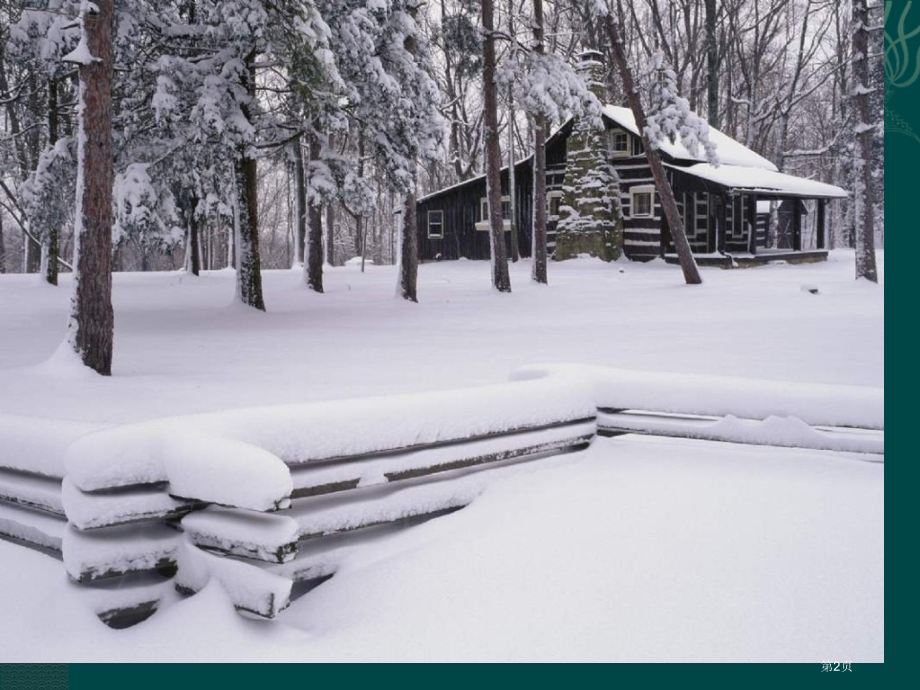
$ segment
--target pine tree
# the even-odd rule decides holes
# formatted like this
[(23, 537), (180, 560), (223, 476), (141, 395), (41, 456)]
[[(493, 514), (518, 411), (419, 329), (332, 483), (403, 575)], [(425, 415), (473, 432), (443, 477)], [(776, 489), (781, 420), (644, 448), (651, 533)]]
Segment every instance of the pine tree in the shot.
[(111, 298), (112, 280), (111, 257), (113, 166), (112, 143), (112, 96), (114, 9), (112, 0), (97, 0), (92, 6), (85, 6), (82, 15), (83, 34), (79, 45), (66, 59), (79, 65), (80, 93), (76, 196), (74, 287), (68, 330), (68, 342), (85, 365), (103, 375), (111, 375), (114, 328), (114, 317)]
[[(75, 178), (75, 140), (63, 134), (61, 125), (62, 101), (74, 100), (76, 96), (67, 74), (73, 68), (61, 59), (77, 45), (80, 33), (78, 24), (72, 21), (81, 4), (73, 0), (57, 0), (45, 11), (24, 11), (18, 22), (11, 27), (11, 37), (6, 47), (12, 59), (27, 69), (28, 96), (24, 102), (28, 132), (17, 138), (20, 163), (31, 161), (31, 174), (26, 175), (19, 192), (31, 234), (40, 242), (28, 242), (27, 271), (38, 270), (47, 283), (57, 286), (58, 278), (60, 237), (65, 227), (72, 225)], [(0, 65), (0, 92), (5, 80), (4, 68)], [(19, 122), (19, 117), (14, 115), (12, 122)], [(0, 47), (0, 61), (5, 48)]]

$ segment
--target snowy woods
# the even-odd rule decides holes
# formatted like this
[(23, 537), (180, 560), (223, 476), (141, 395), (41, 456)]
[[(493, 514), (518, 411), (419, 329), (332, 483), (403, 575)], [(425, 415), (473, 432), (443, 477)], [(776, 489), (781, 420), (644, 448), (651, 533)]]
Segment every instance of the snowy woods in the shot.
[(823, 661), (884, 661), (884, 134), (920, 139), (885, 103), (920, 76), (920, 9), (875, 0), (0, 0), (0, 617), (0, 661), (223, 660)]
[[(398, 294), (417, 301), (416, 198), (486, 172), (493, 188), (502, 166), (533, 154), (543, 140), (573, 115), (590, 127), (603, 102), (648, 110), (647, 142), (680, 138), (715, 162), (719, 154), (705, 138), (706, 122), (775, 163), (779, 171), (830, 182), (855, 193), (830, 209), (828, 245), (859, 247), (859, 275), (875, 279), (867, 253), (884, 239), (883, 186), (882, 6), (855, 0), (852, 5), (811, 0), (666, 1), (572, 0), (305, 0), (278, 4), (260, 0), (148, 2), (89, 3), (76, 0), (1, 0), (0, 5), (0, 272), (33, 272), (56, 285), (58, 272), (88, 266), (78, 282), (74, 310), (91, 308), (80, 290), (92, 294), (105, 324), (108, 271), (236, 269), (238, 299), (262, 310), (261, 269), (302, 267), (307, 289), (323, 292), (323, 267), (352, 260), (401, 265)], [(510, 291), (506, 261), (519, 258), (516, 235), (505, 258), (500, 190), (491, 188), (493, 285)], [(656, 181), (687, 282), (699, 282), (680, 219), (656, 173)], [(546, 283), (545, 208), (534, 205), (533, 280)], [(576, 55), (588, 50), (602, 56), (603, 74), (594, 85), (576, 67)], [(534, 161), (536, 189), (542, 193), (546, 162), (540, 150)], [(110, 53), (93, 52), (99, 30), (111, 39)], [(76, 349), (81, 338), (77, 316), (70, 323)], [(110, 93), (110, 104), (99, 104), (99, 89)]]

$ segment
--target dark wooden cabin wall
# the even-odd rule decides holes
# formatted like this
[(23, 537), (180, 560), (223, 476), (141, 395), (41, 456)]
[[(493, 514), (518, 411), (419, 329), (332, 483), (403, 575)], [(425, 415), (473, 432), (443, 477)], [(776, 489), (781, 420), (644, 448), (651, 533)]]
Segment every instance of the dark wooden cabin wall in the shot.
[(653, 217), (632, 218), (632, 187), (654, 185), (654, 180), (645, 154), (615, 159), (612, 162), (620, 181), (620, 202), (623, 219), (624, 243), (624, 253), (630, 260), (647, 261), (660, 256), (661, 226), (662, 213), (658, 191), (654, 193)]
[[(477, 178), (419, 201), (419, 254), (422, 261), (464, 258), (485, 260), (490, 257), (489, 232), (475, 229), (475, 224), (481, 220), (480, 202), (486, 195), (485, 178)], [(685, 225), (692, 252), (699, 254), (716, 252), (716, 226), (724, 225), (719, 245), (726, 252), (743, 253), (749, 252), (750, 212), (755, 199), (750, 195), (726, 196), (719, 188), (672, 167), (668, 172)], [(661, 255), (662, 247), (662, 213), (659, 194), (655, 190), (653, 217), (633, 218), (631, 189), (636, 186), (653, 186), (653, 179), (644, 154), (610, 160), (620, 179), (620, 201), (623, 220), (625, 255), (632, 260), (646, 261)], [(516, 190), (517, 230), (521, 257), (531, 256), (533, 201), (532, 158), (516, 164)], [(547, 192), (560, 192), (563, 187), (567, 160), (566, 143), (570, 129), (558, 132), (547, 144)], [(792, 203), (786, 200), (780, 206), (779, 246), (791, 245)], [(428, 213), (431, 209), (444, 211), (444, 238), (428, 238)], [(756, 247), (765, 247), (767, 239), (766, 215), (757, 216), (755, 240)], [(547, 230), (548, 248), (551, 254), (555, 246), (556, 223), (550, 217)], [(724, 221), (718, 223), (715, 217), (719, 212), (716, 197), (726, 204)], [(508, 176), (506, 168), (501, 175), (503, 197), (508, 193)], [(510, 232), (505, 232), (506, 249), (510, 257)], [(673, 244), (668, 240), (664, 249), (674, 253)]]
[[(464, 258), (485, 260), (490, 258), (489, 232), (475, 229), (475, 224), (481, 221), (481, 201), (486, 195), (485, 178), (477, 178), (421, 200), (418, 205), (418, 220), (419, 258), (423, 261), (446, 260)], [(533, 177), (532, 158), (515, 165), (516, 188), (515, 192), (518, 240), (521, 257), (531, 256), (533, 202)], [(566, 161), (565, 137), (558, 136), (547, 143), (547, 190), (561, 189)], [(444, 237), (439, 239), (428, 237), (428, 211), (444, 211)], [(505, 168), (501, 174), (502, 195), (507, 196), (509, 187), (508, 172)], [(511, 230), (505, 233), (506, 253), (510, 258)], [(555, 222), (548, 225), (548, 241), (551, 245), (555, 232)]]

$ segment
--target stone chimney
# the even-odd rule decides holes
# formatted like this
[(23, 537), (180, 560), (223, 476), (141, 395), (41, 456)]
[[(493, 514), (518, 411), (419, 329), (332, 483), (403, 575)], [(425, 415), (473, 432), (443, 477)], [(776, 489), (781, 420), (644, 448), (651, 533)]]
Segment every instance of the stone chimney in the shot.
[(576, 55), (576, 70), (584, 79), (588, 87), (602, 103), (606, 102), (608, 97), (605, 78), (606, 76), (606, 68), (604, 62), (604, 56), (600, 51), (589, 49), (581, 52)]
[[(619, 187), (617, 175), (608, 158), (606, 132), (597, 130), (591, 122), (576, 120), (573, 130), (567, 141), (567, 159), (560, 218), (557, 224), (555, 260), (564, 260), (586, 254), (607, 261), (615, 260), (621, 256), (623, 248), (623, 231), (619, 200)], [(599, 51), (587, 50), (578, 54), (577, 71), (585, 80), (588, 87), (603, 104), (607, 99), (603, 56)]]

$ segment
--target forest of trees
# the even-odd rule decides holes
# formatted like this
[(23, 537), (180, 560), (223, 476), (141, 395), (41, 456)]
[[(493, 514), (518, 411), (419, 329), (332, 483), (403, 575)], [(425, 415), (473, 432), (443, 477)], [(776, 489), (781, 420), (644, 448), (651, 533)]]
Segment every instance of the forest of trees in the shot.
[[(883, 4), (810, 0), (262, 0), (96, 0), (0, 0), (0, 272), (38, 272), (50, 283), (75, 266), (75, 243), (108, 255), (89, 264), (92, 271), (204, 270), (236, 266), (240, 301), (264, 309), (259, 270), (303, 266), (305, 287), (322, 293), (322, 269), (356, 257), (379, 264), (400, 263), (399, 293), (416, 301), (415, 198), (486, 172), (494, 183), (499, 167), (533, 153), (538, 142), (574, 113), (590, 119), (598, 106), (572, 67), (575, 54), (589, 48), (606, 56), (606, 94), (609, 103), (650, 106), (665, 67), (671, 96), (680, 95), (707, 122), (776, 163), (780, 170), (857, 190), (854, 200), (831, 205), (830, 246), (883, 245)], [(509, 290), (502, 241), (493, 245), (493, 285)], [(534, 281), (546, 282), (546, 248), (534, 245)], [(111, 229), (106, 241), (86, 239), (107, 212)]]

